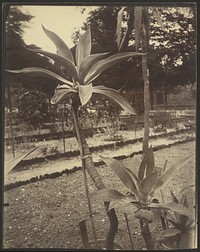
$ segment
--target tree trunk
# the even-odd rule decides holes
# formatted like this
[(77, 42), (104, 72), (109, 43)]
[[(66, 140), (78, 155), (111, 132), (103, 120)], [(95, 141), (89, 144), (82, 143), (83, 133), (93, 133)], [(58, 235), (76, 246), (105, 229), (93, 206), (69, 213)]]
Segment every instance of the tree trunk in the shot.
[[(149, 75), (147, 59), (147, 55), (143, 55), (142, 58), (142, 70), (144, 85), (144, 127), (143, 146), (143, 154), (144, 156), (147, 150), (148, 150), (149, 134), (149, 111), (150, 101), (150, 97), (149, 92), (150, 94), (149, 87)], [(142, 48), (143, 52), (148, 52), (149, 35), (148, 12), (148, 7), (144, 7), (143, 14), (144, 25), (142, 43)]]
[[(149, 77), (149, 72), (147, 58), (147, 54), (142, 56), (142, 70), (144, 85), (144, 129), (143, 144), (142, 149), (143, 147), (143, 156), (144, 156), (148, 149), (149, 135), (149, 116), (150, 98)], [(148, 52), (149, 38), (149, 24), (148, 11), (148, 7), (144, 7), (143, 12), (143, 29), (142, 48), (143, 52)], [(147, 250), (154, 249), (153, 239), (152, 238), (148, 223), (140, 218), (140, 226), (142, 234), (146, 244)]]
[(7, 76), (7, 81), (6, 85), (7, 89), (7, 93), (8, 103), (9, 111), (12, 112), (12, 101), (11, 97), (10, 84), (10, 77)]
[[(85, 168), (95, 185), (98, 190), (105, 188), (105, 186), (102, 179), (94, 165), (90, 151), (82, 130), (81, 126), (80, 128), (80, 123), (78, 119), (77, 112), (78, 108), (77, 101), (73, 100), (72, 103), (72, 112), (74, 120), (76, 130), (77, 138), (79, 142), (79, 145), (82, 161), (83, 170)], [(114, 209), (107, 211), (109, 207), (109, 203), (108, 202), (104, 202), (104, 203), (110, 223), (109, 231), (108, 231), (106, 239), (106, 248), (109, 249), (113, 249), (114, 238), (116, 233), (118, 229), (118, 220)]]
[(144, 84), (144, 128), (143, 145), (143, 154), (144, 156), (148, 149), (149, 135), (149, 99), (149, 81), (148, 77), (147, 60), (147, 55), (143, 55), (142, 58), (142, 68)]

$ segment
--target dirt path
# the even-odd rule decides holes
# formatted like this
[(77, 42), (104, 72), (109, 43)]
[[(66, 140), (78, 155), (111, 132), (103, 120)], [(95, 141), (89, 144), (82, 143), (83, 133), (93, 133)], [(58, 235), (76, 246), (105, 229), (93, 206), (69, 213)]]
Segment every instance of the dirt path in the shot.
[[(57, 248), (74, 249), (82, 245), (78, 224), (80, 220), (85, 219), (87, 220), (89, 239), (92, 239), (92, 235), (86, 201), (82, 170), (70, 174), (65, 174), (57, 178), (39, 181), (4, 192), (4, 201), (10, 205), (4, 208), (4, 248)], [(124, 209), (116, 209), (119, 222), (119, 229), (115, 241), (125, 250), (130, 248), (130, 242), (127, 235), (127, 230), (124, 217), (124, 212), (126, 211), (128, 218), (135, 249), (142, 250), (145, 246), (139, 228), (139, 221), (133, 217), (133, 208), (128, 206)], [(163, 189), (165, 203), (170, 200), (170, 195), (169, 190), (172, 190), (179, 199), (181, 190), (187, 193), (190, 202), (193, 206), (193, 191), (189, 186), (195, 184), (195, 164), (193, 159), (188, 164), (183, 167), (179, 172)], [(185, 156), (195, 152), (195, 141), (164, 149), (155, 152), (156, 165), (163, 166), (166, 159), (168, 159), (168, 166)], [(102, 202), (96, 201), (92, 201), (92, 207), (96, 225), (97, 233), (99, 239), (104, 239), (108, 229), (108, 222)], [(114, 188), (122, 192), (126, 192), (126, 190), (121, 182), (111, 170), (105, 166), (98, 167), (98, 169), (107, 187)], [(92, 181), (88, 179), (90, 192), (96, 191)], [(155, 239), (159, 239), (160, 227), (152, 234)], [(125, 159), (124, 163), (129, 162), (131, 159)], [(51, 165), (55, 166), (56, 162)], [(160, 193), (157, 197), (160, 198)]]

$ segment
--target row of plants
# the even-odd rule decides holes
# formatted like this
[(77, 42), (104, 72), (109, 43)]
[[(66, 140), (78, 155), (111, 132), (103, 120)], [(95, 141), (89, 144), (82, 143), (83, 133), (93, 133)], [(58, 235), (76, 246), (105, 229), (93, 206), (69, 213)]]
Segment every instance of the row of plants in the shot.
[[(147, 57), (146, 51), (147, 47), (145, 46), (145, 53), (137, 52), (122, 52), (112, 55), (105, 53), (90, 54), (92, 42), (90, 29), (88, 28), (86, 32), (79, 40), (76, 46), (75, 58), (63, 40), (55, 33), (43, 27), (45, 33), (55, 45), (57, 49), (57, 54), (52, 53), (37, 49), (32, 51), (48, 57), (62, 65), (68, 71), (66, 76), (56, 74), (44, 68), (31, 67), (20, 70), (8, 70), (12, 73), (22, 73), (27, 74), (31, 73), (40, 74), (45, 77), (52, 77), (61, 83), (55, 90), (51, 103), (56, 104), (61, 101), (65, 103), (69, 102), (77, 139), (79, 145), (82, 164), (83, 175), (90, 220), (92, 228), (95, 248), (97, 248), (99, 240), (97, 235), (91, 203), (91, 199), (100, 200), (104, 202), (105, 208), (110, 224), (104, 245), (106, 249), (114, 249), (114, 239), (118, 229), (118, 219), (114, 208), (119, 205), (123, 207), (123, 203), (134, 205), (133, 217), (138, 218), (141, 230), (147, 249), (155, 249), (152, 237), (152, 233), (161, 221), (163, 226), (163, 237), (176, 237), (177, 241), (177, 247), (182, 248), (194, 248), (194, 241), (190, 239), (195, 237), (195, 217), (194, 209), (188, 207), (188, 203), (185, 195), (182, 196), (180, 200), (172, 193), (172, 202), (161, 204), (156, 194), (175, 174), (183, 166), (194, 156), (191, 155), (184, 158), (166, 169), (166, 162), (160, 175), (155, 163), (152, 147), (148, 148), (149, 118), (149, 105), (147, 97), (148, 93), (148, 78), (146, 65)], [(104, 162), (115, 172), (129, 190), (129, 192), (125, 195), (112, 188), (106, 188), (94, 164), (91, 153), (83, 133), (81, 124), (79, 111), (89, 102), (93, 94), (100, 94), (109, 98), (131, 114), (135, 114), (134, 110), (124, 97), (119, 94), (116, 90), (99, 85), (96, 86), (91, 83), (103, 72), (107, 69), (123, 61), (134, 57), (142, 58), (143, 74), (145, 90), (144, 94), (145, 106), (144, 105), (145, 113), (144, 118), (145, 128), (144, 137), (143, 152), (143, 158), (134, 156), (130, 167), (126, 167), (123, 163), (114, 159), (107, 157), (101, 157)], [(143, 13), (147, 19), (147, 7), (135, 7), (135, 25), (138, 32), (138, 26), (142, 28), (141, 18)], [(6, 165), (6, 173), (10, 172), (26, 155), (11, 161)], [(87, 182), (87, 176), (86, 171), (87, 171), (98, 190), (90, 194)], [(124, 7), (118, 14), (118, 24), (122, 22)], [(139, 34), (136, 35), (136, 51), (139, 43)], [(153, 7), (153, 11), (158, 19), (158, 10)], [(145, 33), (147, 33), (147, 26), (143, 24)], [(143, 34), (144, 42), (147, 34)], [(87, 246), (91, 248), (89, 244)]]

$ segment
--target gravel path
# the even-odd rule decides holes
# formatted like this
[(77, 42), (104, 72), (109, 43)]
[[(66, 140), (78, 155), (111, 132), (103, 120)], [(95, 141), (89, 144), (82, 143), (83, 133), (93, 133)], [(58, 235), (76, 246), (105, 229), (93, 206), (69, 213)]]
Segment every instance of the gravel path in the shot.
[[(75, 157), (69, 158), (60, 158), (56, 160), (47, 160), (43, 163), (34, 164), (28, 167), (24, 170), (18, 171), (14, 171), (8, 174), (5, 173), (4, 182), (5, 186), (10, 184), (19, 181), (25, 181), (35, 177), (43, 176), (46, 174), (51, 174), (57, 172), (62, 172), (66, 170), (66, 169), (70, 170), (76, 167), (81, 167), (81, 160), (79, 156)], [(142, 150), (142, 142), (137, 142), (134, 144), (129, 144), (122, 147), (116, 147), (113, 149), (102, 149), (101, 153), (97, 152), (92, 152), (93, 161), (96, 162), (100, 161), (101, 159), (98, 155), (113, 157), (121, 156), (123, 155), (128, 156), (131, 154)], [(150, 139), (149, 144), (153, 147), (172, 144), (181, 140), (184, 140), (193, 136), (194, 133), (187, 134), (183, 133), (179, 133), (178, 135), (170, 137), (163, 137), (155, 139)], [(97, 146), (103, 142), (102, 138), (99, 139), (94, 137), (95, 138), (89, 138), (88, 141), (89, 146)], [(40, 150), (38, 149), (32, 153), (27, 157), (28, 159), (32, 156), (37, 154)], [(125, 140), (131, 139), (127, 131)], [(48, 144), (51, 145), (51, 143)]]
[[(4, 237), (3, 235), (4, 248), (58, 248), (75, 249), (82, 245), (78, 222), (83, 219), (87, 220), (89, 239), (92, 239), (92, 235), (86, 201), (82, 170), (71, 174), (64, 174), (58, 178), (39, 181), (4, 192), (4, 202), (10, 205), (4, 208)], [(138, 220), (133, 217), (133, 210), (130, 206), (123, 209), (116, 209), (119, 221), (119, 229), (115, 241), (125, 250), (130, 248), (130, 242), (128, 238), (124, 215), (125, 210), (128, 217), (135, 249), (140, 250), (145, 247), (138, 225)], [(191, 204), (194, 205), (192, 188), (187, 187), (195, 184), (195, 163), (192, 159), (188, 164), (184, 166), (174, 178), (163, 188), (164, 200), (167, 202), (170, 198), (169, 189), (173, 191), (178, 198), (181, 190), (187, 192)], [(195, 152), (195, 142), (190, 142), (155, 152), (156, 166), (163, 166), (166, 159), (168, 159), (168, 166), (185, 156)], [(104, 239), (108, 228), (108, 222), (102, 202), (92, 201), (92, 207), (96, 225), (97, 233), (99, 239)], [(115, 188), (121, 192), (125, 192), (124, 186), (110, 169), (105, 166), (102, 166), (97, 168), (101, 175), (106, 186), (111, 188)], [(88, 179), (90, 192), (96, 190), (89, 177)], [(155, 238), (159, 238), (159, 230), (153, 233)], [(129, 162), (131, 159), (125, 159), (124, 163)], [(51, 165), (57, 165), (56, 161)]]

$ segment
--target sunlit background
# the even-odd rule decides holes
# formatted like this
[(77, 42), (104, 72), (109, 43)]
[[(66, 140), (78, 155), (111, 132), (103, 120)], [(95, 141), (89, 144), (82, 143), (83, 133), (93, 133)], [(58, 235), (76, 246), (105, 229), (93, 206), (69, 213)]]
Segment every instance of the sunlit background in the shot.
[[(87, 17), (89, 12), (98, 7), (90, 6), (85, 7), (83, 6), (22, 6), (22, 10), (29, 13), (30, 15), (34, 16), (24, 30), (24, 40), (26, 44), (34, 44), (42, 48), (53, 52), (55, 51), (55, 47), (48, 37), (43, 32), (41, 24), (43, 24), (46, 28), (51, 30), (57, 33), (66, 43), (70, 47), (74, 46), (73, 45), (72, 35), (75, 30), (80, 30)], [(84, 7), (84, 13), (82, 11)]]

